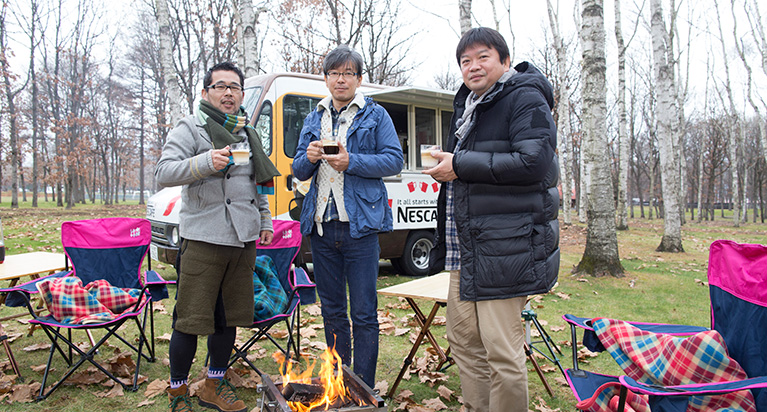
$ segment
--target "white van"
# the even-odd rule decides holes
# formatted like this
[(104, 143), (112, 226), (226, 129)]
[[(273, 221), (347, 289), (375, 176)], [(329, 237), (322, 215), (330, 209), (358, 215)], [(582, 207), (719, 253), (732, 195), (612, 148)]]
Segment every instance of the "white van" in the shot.
[[(388, 111), (392, 119), (404, 151), (404, 163), (402, 173), (384, 179), (393, 213), (393, 232), (379, 235), (382, 259), (390, 259), (400, 273), (416, 276), (425, 275), (428, 269), (428, 260), (436, 223), (436, 206), (439, 184), (430, 177), (421, 173), (420, 144), (441, 145), (449, 129), (454, 92), (417, 87), (392, 87), (364, 84), (358, 90), (371, 97)], [(275, 195), (269, 197), (272, 216), (278, 219), (299, 219), (302, 200), (309, 187), (310, 181), (299, 182), (292, 176), (291, 167), (304, 119), (328, 93), (322, 76), (290, 73), (262, 75), (246, 79), (243, 105), (250, 115), (251, 121), (261, 138), (265, 151), (282, 175), (275, 180)], [(148, 199), (146, 216), (152, 225), (151, 258), (175, 265), (179, 239), (178, 231), (181, 187), (165, 188)], [(305, 236), (299, 264), (311, 262), (311, 250)]]

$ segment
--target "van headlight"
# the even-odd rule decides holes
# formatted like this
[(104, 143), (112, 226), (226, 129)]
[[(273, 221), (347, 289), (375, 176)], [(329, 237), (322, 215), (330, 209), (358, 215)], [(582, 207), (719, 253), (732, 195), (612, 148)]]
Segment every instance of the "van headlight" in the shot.
[(171, 244), (175, 246), (179, 245), (179, 234), (178, 227), (176, 226), (172, 226), (170, 230), (169, 239)]

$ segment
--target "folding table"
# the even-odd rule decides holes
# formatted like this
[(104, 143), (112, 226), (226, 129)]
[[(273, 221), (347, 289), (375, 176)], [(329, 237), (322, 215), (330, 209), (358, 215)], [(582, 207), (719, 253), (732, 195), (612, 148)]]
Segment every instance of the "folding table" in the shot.
[[(29, 276), (31, 280), (39, 278), (42, 275), (52, 274), (67, 268), (66, 259), (65, 255), (60, 253), (42, 252), (32, 252), (13, 255), (6, 255), (4, 261), (0, 266), (0, 281), (10, 281), (9, 287), (14, 287), (23, 276)], [(12, 367), (15, 373), (20, 376), (20, 372), (8, 343), (7, 336), (0, 324), (0, 340), (7, 354)], [(0, 321), (28, 315), (25, 313), (3, 317)], [(0, 305), (4, 304), (8, 294), (2, 294), (0, 297)]]
[[(421, 329), (409, 354), (405, 359), (397, 378), (388, 392), (387, 397), (392, 398), (407, 369), (411, 363), (424, 338), (428, 339), (440, 358), (440, 362), (437, 368), (442, 371), (456, 362), (449, 355), (450, 349), (443, 350), (437, 342), (430, 330), (433, 321), (440, 307), (446, 306), (450, 280), (450, 272), (443, 272), (432, 276), (417, 279), (378, 290), (379, 295), (405, 298), (415, 314), (415, 318)], [(553, 391), (546, 380), (526, 341), (524, 347), (526, 355), (531, 362), (550, 396), (554, 397)], [(434, 302), (431, 310), (428, 316), (424, 316), (424, 312), (419, 307), (414, 299), (421, 299)], [(446, 363), (449, 364), (443, 368)]]
[[(409, 354), (406, 358), (397, 378), (387, 394), (389, 398), (393, 397), (394, 392), (405, 374), (424, 338), (428, 339), (431, 345), (436, 351), (440, 359), (439, 370), (447, 362), (446, 368), (455, 363), (449, 355), (449, 349), (443, 350), (437, 342), (430, 330), (433, 321), (440, 307), (446, 306), (450, 277), (449, 272), (443, 272), (432, 276), (416, 279), (411, 281), (377, 290), (379, 294), (386, 296), (401, 297), (405, 299), (413, 310), (416, 320), (420, 327), (420, 331)], [(426, 317), (414, 299), (421, 299), (434, 302), (431, 311)]]

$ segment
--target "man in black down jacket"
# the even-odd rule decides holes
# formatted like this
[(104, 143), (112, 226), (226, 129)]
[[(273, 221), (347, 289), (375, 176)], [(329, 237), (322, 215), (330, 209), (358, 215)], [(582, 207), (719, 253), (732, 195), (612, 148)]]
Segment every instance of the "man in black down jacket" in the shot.
[(430, 258), (430, 273), (450, 270), (450, 285), (447, 308), (447, 337), (459, 368), (464, 404), (469, 411), (528, 411), (527, 375), (524, 350), (524, 333), (521, 314), (528, 295), (546, 293), (557, 281), (559, 262), (558, 192), (557, 187), (556, 126), (552, 118), (553, 96), (551, 84), (531, 63), (524, 62), (509, 71), (510, 59), (506, 42), (497, 31), (486, 28), (475, 28), (465, 33), (458, 44), (456, 55), (464, 81), (454, 100), (454, 113), (445, 151), (432, 153), (441, 163), (425, 172), (442, 183), (438, 203), (438, 228)]

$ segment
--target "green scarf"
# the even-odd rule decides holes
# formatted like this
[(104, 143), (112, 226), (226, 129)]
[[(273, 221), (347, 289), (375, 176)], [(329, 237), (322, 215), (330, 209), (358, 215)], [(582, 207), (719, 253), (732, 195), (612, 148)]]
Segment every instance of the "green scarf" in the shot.
[(237, 133), (244, 128), (248, 139), (252, 157), (250, 163), (253, 169), (252, 178), (256, 181), (259, 194), (274, 194), (274, 177), (281, 175), (264, 152), (260, 139), (255, 130), (247, 121), (247, 115), (241, 107), (237, 115), (231, 115), (223, 113), (207, 100), (200, 100), (198, 116), (204, 124), (204, 128), (209, 136), (215, 149), (220, 149), (243, 140)]

